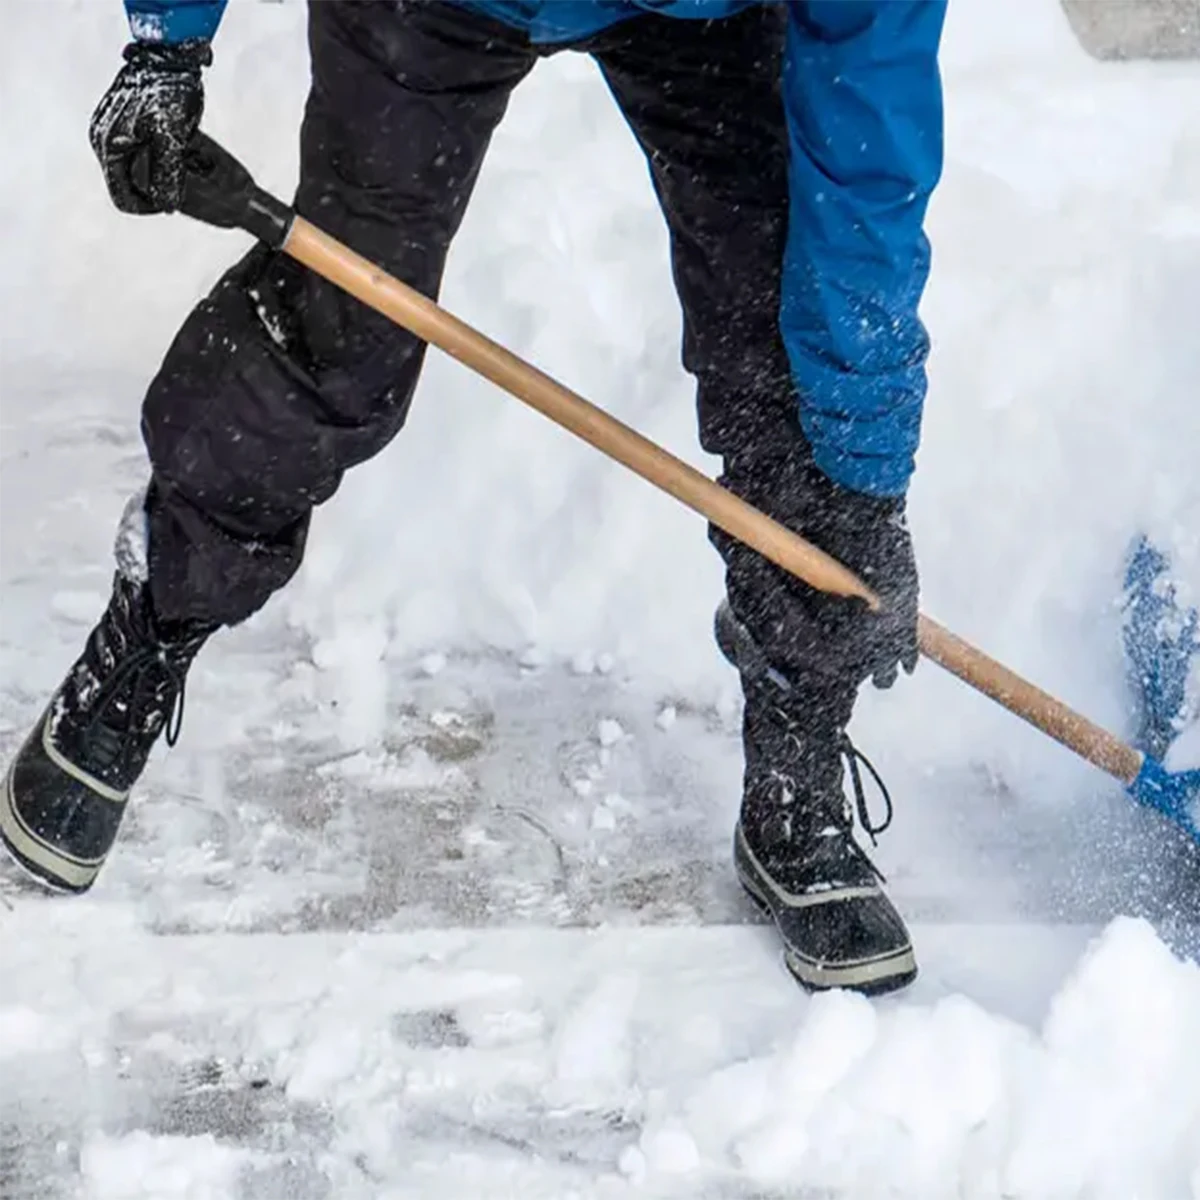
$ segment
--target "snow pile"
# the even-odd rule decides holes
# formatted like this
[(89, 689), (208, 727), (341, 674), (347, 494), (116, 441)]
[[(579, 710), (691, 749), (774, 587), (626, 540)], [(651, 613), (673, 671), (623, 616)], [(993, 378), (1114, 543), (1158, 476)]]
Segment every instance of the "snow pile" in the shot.
[(814, 998), (798, 1031), (773, 1055), (732, 1065), (702, 1081), (676, 1108), (649, 1126), (622, 1166), (632, 1176), (675, 1175), (707, 1165), (735, 1169), (767, 1187), (827, 1189), (832, 1195), (1027, 1200), (1084, 1196), (1098, 1200), (1177, 1200), (1200, 1195), (1200, 968), (1175, 960), (1142, 922), (1120, 921), (1111, 926), (1056, 997), (1039, 1037), (957, 995), (930, 1006), (876, 1006), (853, 994), (833, 993)]
[[(935, 266), (925, 309), (935, 343), (926, 430), (912, 497), (926, 608), (961, 633), (1118, 732), (1129, 727), (1116, 607), (1125, 555), (1137, 530), (1146, 530), (1174, 557), (1181, 585), (1200, 583), (1200, 490), (1193, 464), (1200, 437), (1200, 410), (1193, 402), (1200, 358), (1191, 315), (1200, 309), (1200, 138), (1186, 116), (1200, 98), (1200, 65), (1097, 64), (1078, 49), (1057, 3), (1024, 0), (1015, 6), (951, 5), (944, 54), (948, 158), (944, 182), (930, 209)], [(897, 733), (934, 762), (947, 761), (968, 740), (1012, 778), (1072, 787), (1075, 761), (1000, 711), (941, 679), (916, 684), (948, 720), (922, 722), (919, 732), (896, 714)]]
[(86, 1142), (81, 1155), (81, 1173), (85, 1183), (87, 1200), (143, 1200), (146, 1196), (158, 1200), (228, 1200), (235, 1192), (237, 1176), (254, 1157), (244, 1151), (219, 1144), (211, 1134), (195, 1137), (156, 1137), (142, 1130), (120, 1137), (98, 1136)]
[[(853, 1200), (1200, 1200), (1200, 968), (1174, 958), (1146, 923), (1120, 918), (1086, 945), (1030, 1022), (987, 1009), (958, 990), (924, 982), (905, 1000), (872, 1003), (846, 992), (804, 999), (779, 965), (772, 940), (747, 928), (431, 931), (405, 935), (129, 936), (102, 946), (103, 911), (32, 941), (0, 932), (12, 992), (22, 1047), (11, 1043), (5, 1078), (17, 1080), (17, 1122), (51, 1111), (64, 1137), (79, 1137), (82, 1174), (95, 1200), (186, 1200), (250, 1194), (288, 1159), (297, 1187), (307, 1168), (336, 1195), (457, 1195), (598, 1200), (633, 1195), (810, 1195)], [(994, 928), (979, 923), (925, 963), (933, 980), (976, 945), (1000, 988), (1023, 1008), (1031, 980), (1013, 978)], [(150, 1129), (132, 1131), (116, 1097), (153, 1079), (159, 1096), (168, 1071), (183, 1072), (178, 1101), (159, 1104)], [(76, 1082), (21, 1116), (22, 1093), (35, 1075)], [(1064, 948), (1062, 933), (1028, 925), (1019, 932), (1028, 949)], [(188, 1101), (188, 1077), (207, 1079), (207, 1102)], [(104, 1112), (79, 1106), (103, 1094), (111, 1101)], [(0, 1089), (0, 1130), (14, 1101)]]
[(22, 1006), (0, 1007), (0, 1061), (26, 1053), (33, 1047), (44, 1049), (56, 1049), (69, 1043), (69, 1036), (65, 1036), (42, 1014), (33, 1008)]
[[(686, 998), (651, 935), (592, 959), (578, 943), (528, 944), (503, 956), (512, 974), (466, 969), (461, 942), (442, 970), (423, 965), (390, 974), (372, 1004), (345, 1008), (363, 993), (349, 960), (344, 983), (288, 1020), (261, 1020), (251, 1047), (295, 1098), (326, 1099), (339, 1115), (341, 1156), (367, 1155), (375, 1171), (388, 1174), (399, 1128), (427, 1109), (460, 1128), (454, 1139), (471, 1159), (480, 1129), (500, 1130), (516, 1099), (527, 1123), (573, 1128), (577, 1147), (596, 1134), (596, 1119), (611, 1130), (596, 1166), (618, 1172), (637, 1188), (700, 1189), (702, 1180), (731, 1175), (765, 1189), (807, 1189), (849, 1200), (886, 1196), (916, 1200), (1200, 1200), (1200, 967), (1175, 959), (1146, 923), (1123, 918), (1097, 939), (1059, 990), (1038, 1033), (954, 993), (931, 1004), (875, 1004), (848, 992), (816, 996), (794, 1017), (796, 996), (787, 982), (766, 1019), (772, 1043), (761, 1053), (743, 1057), (738, 1048), (761, 1035), (763, 988), (721, 994), (717, 976), (690, 970)], [(402, 1044), (413, 1027), (396, 1016), (419, 992), (454, 1036), (435, 1038), (437, 1049), (414, 1050)], [(559, 964), (554, 983), (530, 952)], [(718, 947), (697, 941), (689, 958), (694, 963)]]

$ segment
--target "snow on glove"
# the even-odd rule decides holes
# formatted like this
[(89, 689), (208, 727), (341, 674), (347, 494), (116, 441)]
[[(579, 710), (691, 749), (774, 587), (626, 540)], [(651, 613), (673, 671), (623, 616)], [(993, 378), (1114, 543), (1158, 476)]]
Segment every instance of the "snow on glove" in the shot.
[(173, 212), (181, 205), (185, 176), (185, 150), (200, 125), (204, 104), (201, 68), (211, 63), (211, 49), (208, 41), (192, 40), (177, 44), (134, 42), (123, 51), (126, 62), (94, 112), (89, 129), (89, 140), (102, 166), (109, 193), (116, 207), (124, 212), (139, 214)]
[(727, 561), (727, 581), (732, 609), (782, 673), (813, 672), (858, 684), (870, 677), (882, 689), (894, 684), (901, 666), (911, 675), (919, 658), (917, 626), (919, 582), (914, 551), (906, 519), (904, 498), (879, 498), (851, 491), (831, 482), (805, 453), (763, 461), (729, 463), (722, 483), (857, 573), (881, 597), (882, 609), (876, 614), (862, 601), (819, 592), (714, 527), (710, 534)]

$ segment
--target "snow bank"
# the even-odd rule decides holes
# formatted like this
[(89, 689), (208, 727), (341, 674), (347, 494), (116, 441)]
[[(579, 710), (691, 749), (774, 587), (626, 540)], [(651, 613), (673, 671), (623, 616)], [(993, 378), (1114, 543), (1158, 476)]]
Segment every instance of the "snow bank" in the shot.
[(0, 1007), (0, 1062), (26, 1053), (35, 1048), (39, 1050), (56, 1050), (70, 1043), (70, 1036), (54, 1026), (45, 1016), (33, 1008), (22, 1006)]
[(1002, 1197), (1008, 1200), (1088, 1196), (1095, 1200), (1200, 1196), (1200, 968), (1175, 960), (1145, 924), (1120, 920), (1094, 945), (1055, 998), (1040, 1035), (996, 1017), (959, 995), (930, 1006), (880, 1007), (854, 995), (833, 993), (815, 998), (797, 1032), (773, 1054), (714, 1073), (643, 1134), (632, 1170), (677, 1175), (688, 1157), (680, 1147), (694, 1146), (692, 1157), (737, 1168), (765, 1186), (823, 1188), (839, 1196), (909, 1196), (922, 1199)]
[(146, 1196), (159, 1200), (228, 1200), (235, 1192), (238, 1173), (255, 1157), (243, 1150), (222, 1145), (210, 1134), (194, 1137), (154, 1136), (142, 1130), (120, 1137), (97, 1135), (82, 1146), (80, 1166), (88, 1200), (143, 1200)]
[[(927, 426), (912, 502), (927, 605), (933, 614), (1112, 728), (1126, 726), (1116, 602), (1127, 547), (1136, 529), (1146, 529), (1176, 557), (1182, 582), (1200, 582), (1200, 490), (1192, 463), (1200, 437), (1200, 410), (1193, 402), (1200, 361), (1192, 314), (1200, 309), (1200, 139), (1186, 115), (1200, 99), (1200, 67), (1096, 64), (1074, 43), (1057, 3), (1024, 0), (1016, 5), (952, 4), (945, 35), (948, 170), (930, 211), (936, 264), (925, 310), (935, 341)], [(986, 703), (965, 696), (950, 720), (895, 724), (936, 761), (947, 761), (967, 738), (1013, 778), (1070, 785), (1075, 761)], [(925, 680), (920, 686), (939, 714), (950, 712), (952, 684)]]
[[(46, 1019), (23, 1022), (28, 1069), (53, 1070), (56, 1053), (77, 1066), (86, 1047), (88, 1086), (58, 1093), (53, 1112), (67, 1126), (78, 1095), (116, 1097), (116, 1080), (153, 1080), (162, 1096), (165, 1064), (237, 1088), (250, 1079), (288, 1133), (289, 1162), (311, 1160), (337, 1195), (577, 1196), (582, 1200), (638, 1195), (808, 1195), (867, 1200), (1200, 1200), (1200, 968), (1174, 958), (1146, 923), (1125, 918), (1108, 925), (1064, 971), (1030, 1023), (927, 982), (975, 948), (1019, 1006), (1031, 981), (1014, 977), (1001, 932), (981, 923), (929, 956), (927, 978), (906, 1000), (873, 1003), (844, 992), (804, 999), (778, 965), (773, 939), (747, 928), (443, 931), (398, 935), (128, 936), (98, 944), (104, 913), (67, 932), (51, 925), (36, 942), (0, 931), (13, 997)], [(96, 1200), (169, 1200), (238, 1195), (233, 1174), (269, 1170), (271, 1155), (242, 1153), (245, 1144), (173, 1127), (164, 1103), (156, 1132), (88, 1134), (82, 1146), (82, 1172)], [(195, 1113), (245, 1109), (245, 1095), (215, 1091), (208, 1106), (174, 1106)], [(1027, 925), (1020, 934), (1028, 946), (1063, 946), (1062, 933)], [(121, 1108), (112, 1104), (105, 1129), (120, 1128)]]
[[(372, 1006), (356, 1005), (352, 1024), (342, 1019), (351, 996), (362, 995), (353, 965), (329, 1002), (305, 1006), (301, 1024), (259, 1020), (268, 1042), (251, 1042), (294, 1096), (327, 1099), (339, 1114), (342, 1154), (366, 1154), (375, 1172), (392, 1173), (399, 1127), (427, 1107), (459, 1129), (453, 1144), (470, 1156), (481, 1127), (501, 1142), (512, 1100), (520, 1097), (524, 1123), (573, 1128), (577, 1151), (599, 1121), (614, 1131), (597, 1166), (655, 1194), (699, 1194), (708, 1180), (735, 1175), (744, 1185), (857, 1200), (1066, 1200), (1185, 1200), (1200, 1197), (1200, 968), (1175, 959), (1145, 923), (1120, 919), (1095, 941), (1060, 989), (1036, 1032), (954, 993), (932, 1003), (874, 1004), (849, 992), (818, 995), (794, 1015), (794, 993), (772, 1010), (762, 980), (720, 992), (720, 972), (696, 968), (717, 939), (678, 931), (680, 943), (665, 951), (662, 937), (639, 931), (588, 944), (580, 940), (509, 943), (507, 979), (469, 969), (460, 945), (442, 974), (416, 967), (432, 1007), (463, 993), (462, 1006), (442, 1022), (457, 1035), (435, 1049), (397, 1046), (394, 1009), (417, 991), (402, 973), (385, 980)], [(737, 1045), (761, 1035), (765, 1016), (771, 1044), (761, 1055), (741, 1056)], [(689, 959), (687, 998), (675, 968)], [(520, 1161), (540, 1152), (536, 1137)], [(558, 978), (546, 977), (548, 956)]]

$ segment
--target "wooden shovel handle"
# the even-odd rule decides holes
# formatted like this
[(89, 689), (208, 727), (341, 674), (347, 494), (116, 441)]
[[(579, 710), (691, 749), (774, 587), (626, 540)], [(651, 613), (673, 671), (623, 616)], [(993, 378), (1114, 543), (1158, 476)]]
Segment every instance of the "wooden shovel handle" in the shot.
[(1127, 785), (1132, 784), (1142, 766), (1141, 753), (928, 617), (921, 614), (918, 625), (919, 645), (925, 656), (1040, 730)]
[[(666, 492), (786, 570), (822, 591), (862, 598), (872, 609), (879, 609), (880, 599), (852, 571), (640, 434), (450, 314), (424, 296), (297, 215), (283, 244), (284, 252), (430, 344), (436, 346)], [(1127, 784), (1139, 772), (1142, 755), (925, 616), (919, 623), (921, 652), (953, 674)]]

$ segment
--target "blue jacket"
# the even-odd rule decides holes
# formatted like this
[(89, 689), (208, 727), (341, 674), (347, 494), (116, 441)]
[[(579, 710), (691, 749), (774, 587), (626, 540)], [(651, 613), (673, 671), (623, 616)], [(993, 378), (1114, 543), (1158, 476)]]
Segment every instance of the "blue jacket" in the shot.
[[(943, 148), (941, 86), (937, 58), (947, 0), (791, 0), (782, 78), (790, 145), (790, 220), (785, 255), (780, 324), (800, 398), (800, 419), (822, 471), (845, 487), (876, 495), (901, 495), (907, 490), (920, 437), (929, 340), (917, 312), (930, 267), (930, 249), (923, 228), (927, 202), (941, 174)], [(720, 18), (745, 7), (748, 0), (464, 0), (469, 6), (528, 32), (533, 42), (550, 43), (584, 37), (647, 9), (677, 18)], [(213, 37), (227, 0), (125, 0), (135, 38), (171, 41)]]

